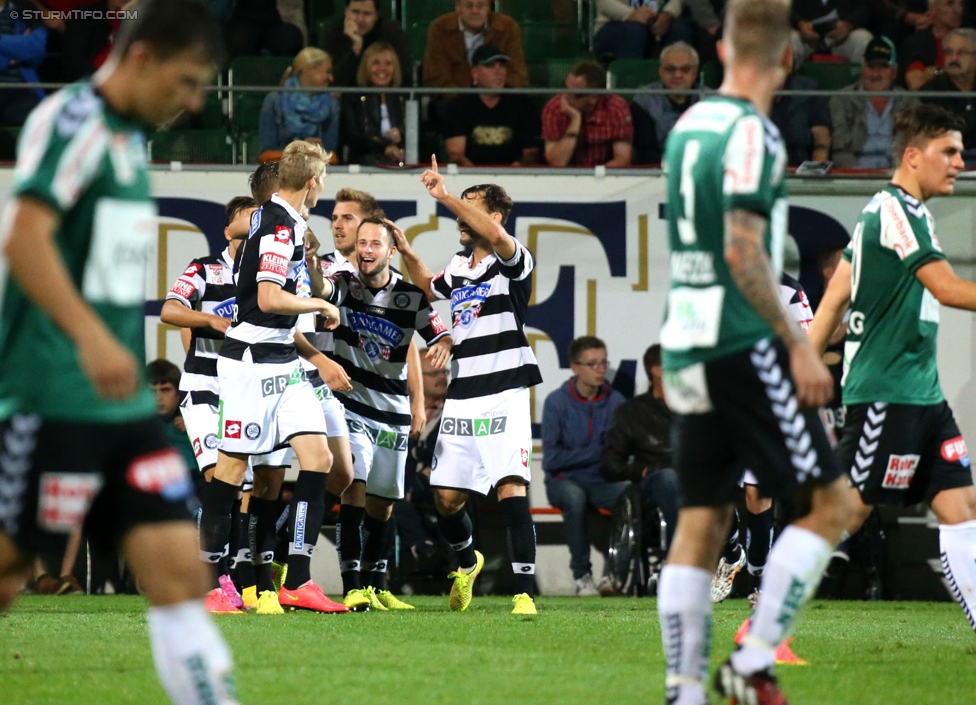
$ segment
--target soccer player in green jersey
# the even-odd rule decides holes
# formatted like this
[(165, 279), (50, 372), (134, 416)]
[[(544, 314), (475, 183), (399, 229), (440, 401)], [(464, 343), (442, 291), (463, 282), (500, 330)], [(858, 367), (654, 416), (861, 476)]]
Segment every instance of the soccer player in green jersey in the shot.
[(668, 705), (705, 705), (711, 617), (710, 585), (730, 523), (742, 467), (752, 467), (765, 494), (775, 497), (797, 492), (801, 518), (784, 530), (770, 552), (751, 625), (742, 645), (718, 671), (714, 687), (733, 702), (774, 705), (786, 704), (773, 673), (775, 647), (788, 636), (800, 606), (812, 594), (853, 512), (849, 483), (835, 459), (817, 410), (833, 394), (830, 374), (781, 300), (779, 278), (788, 209), (784, 179), (786, 156), (782, 138), (767, 116), (775, 93), (791, 67), (789, 3), (784, 0), (730, 0), (721, 50), (726, 76), (717, 96), (702, 100), (683, 114), (668, 138), (666, 150), (671, 281), (665, 322), (661, 330), (666, 400), (675, 413), (672, 430), (673, 456), (685, 499), (657, 594), (666, 658), (666, 694)]
[(839, 452), (842, 467), (849, 472), (859, 498), (857, 515), (850, 533), (857, 530), (876, 504), (929, 504), (939, 520), (941, 561), (945, 577), (971, 625), (976, 628), (976, 500), (968, 450), (939, 384), (936, 354), (940, 304), (976, 312), (976, 283), (958, 278), (947, 261), (935, 233), (934, 218), (923, 203), (935, 196), (950, 195), (963, 164), (962, 119), (937, 106), (924, 105), (904, 110), (895, 117), (892, 148), (897, 166), (890, 184), (874, 196), (862, 212), (849, 245), (816, 313), (809, 335), (821, 353), (849, 307), (850, 315), (844, 353), (843, 401), (848, 411)]
[(193, 0), (145, 0), (134, 7), (139, 17), (123, 24), (109, 59), (90, 82), (79, 82), (47, 98), (32, 112), (21, 135), (12, 199), (0, 226), (0, 552), (0, 608), (10, 605), (34, 555), (62, 548), (67, 536), (84, 525), (92, 542), (115, 544), (131, 566), (149, 601), (148, 626), (157, 672), (172, 701), (179, 703), (234, 703), (231, 654), (203, 606), (208, 577), (197, 557), (192, 483), (182, 458), (172, 449), (155, 411), (151, 391), (144, 377), (144, 307), (147, 259), (156, 235), (155, 211), (146, 163), (144, 125), (167, 121), (183, 110), (199, 110), (222, 54), (221, 29), (204, 5)]

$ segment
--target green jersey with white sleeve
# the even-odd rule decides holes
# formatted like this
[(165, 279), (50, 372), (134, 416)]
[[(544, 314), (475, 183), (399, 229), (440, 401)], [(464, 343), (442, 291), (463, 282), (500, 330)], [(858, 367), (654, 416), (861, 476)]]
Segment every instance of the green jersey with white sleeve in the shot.
[(668, 175), (668, 197), (667, 214), (670, 249), (670, 284), (665, 321), (661, 331), (664, 368), (674, 370), (721, 358), (752, 346), (758, 341), (774, 334), (737, 287), (725, 260), (725, 214), (739, 209), (767, 217), (765, 243), (779, 279), (788, 212), (785, 182), (786, 152), (777, 128), (748, 101), (727, 96), (716, 96), (698, 102), (683, 114), (668, 138), (664, 167)]

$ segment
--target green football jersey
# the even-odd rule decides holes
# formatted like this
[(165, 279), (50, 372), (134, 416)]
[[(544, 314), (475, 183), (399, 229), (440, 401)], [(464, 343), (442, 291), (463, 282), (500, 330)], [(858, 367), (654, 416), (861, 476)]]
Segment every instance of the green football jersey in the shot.
[(851, 263), (851, 298), (849, 322), (844, 352), (843, 400), (845, 404), (882, 402), (921, 405), (940, 403), (943, 399), (938, 376), (936, 350), (940, 304), (915, 276), (918, 269), (927, 263), (945, 258), (935, 234), (933, 216), (922, 203), (892, 184), (874, 196), (864, 209), (857, 223), (850, 243), (843, 256)]
[(117, 422), (149, 417), (155, 413), (152, 395), (144, 380), (145, 344), (144, 326), (147, 258), (155, 242), (155, 204), (151, 197), (142, 126), (115, 113), (88, 83), (77, 83), (49, 97), (32, 112), (20, 136), (13, 195), (40, 200), (60, 216), (55, 243), (74, 284), (120, 342), (132, 352), (140, 363), (140, 385), (136, 396), (120, 401), (101, 399), (81, 369), (73, 342), (49, 317), (30, 302), (12, 278), (0, 284), (0, 410), (8, 414), (14, 408), (50, 419), (104, 422)]
[(786, 152), (777, 128), (748, 101), (718, 95), (699, 102), (684, 113), (667, 139), (664, 167), (668, 175), (668, 225), (670, 249), (670, 284), (665, 321), (661, 331), (664, 367), (673, 370), (724, 357), (774, 334), (739, 290), (724, 259), (725, 213), (736, 210), (749, 211), (767, 217), (766, 246), (779, 278), (788, 212), (785, 182)]

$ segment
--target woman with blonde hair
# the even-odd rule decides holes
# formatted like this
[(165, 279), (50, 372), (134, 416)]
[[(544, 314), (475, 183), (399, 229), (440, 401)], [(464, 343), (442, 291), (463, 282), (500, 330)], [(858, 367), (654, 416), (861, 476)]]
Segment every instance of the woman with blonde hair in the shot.
[[(259, 122), (259, 141), (261, 151), (282, 149), (293, 140), (300, 139), (321, 145), (327, 152), (335, 152), (337, 148), (341, 115), (339, 103), (329, 92), (290, 91), (270, 93), (262, 106)], [(307, 47), (297, 54), (292, 64), (283, 75), (281, 85), (287, 87), (321, 88), (329, 86), (332, 81), (332, 59), (328, 53), (316, 47)]]
[[(381, 93), (369, 93), (358, 96), (348, 96), (342, 106), (342, 117), (344, 141), (348, 149), (347, 164), (401, 164), (404, 158), (404, 96)], [(390, 88), (402, 86), (402, 71), (396, 51), (391, 44), (384, 42), (375, 42), (364, 51), (357, 73), (357, 84), (362, 87)]]

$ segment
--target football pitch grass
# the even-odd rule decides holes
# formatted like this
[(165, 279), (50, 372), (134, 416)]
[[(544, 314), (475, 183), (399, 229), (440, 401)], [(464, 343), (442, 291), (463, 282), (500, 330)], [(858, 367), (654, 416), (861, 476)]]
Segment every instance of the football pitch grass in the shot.
[[(251, 615), (216, 617), (235, 654), (238, 694), (242, 703), (293, 705), (304, 703), (408, 704), (463, 703), (518, 705), (524, 703), (663, 703), (663, 654), (654, 599), (538, 598), (540, 614), (533, 618), (510, 615), (510, 599), (478, 596), (466, 613), (449, 613), (446, 597), (413, 597), (417, 611), (336, 615), (296, 613), (276, 617)], [(805, 610), (793, 646), (811, 665), (779, 667), (779, 675), (792, 705), (944, 705), (976, 702), (976, 638), (955, 603), (887, 603), (815, 602)], [(0, 702), (8, 705), (52, 703), (167, 703), (154, 674), (146, 631), (142, 597), (105, 597), (23, 597), (0, 620)], [(712, 669), (730, 652), (733, 634), (749, 611), (745, 600), (734, 600), (715, 607)]]

